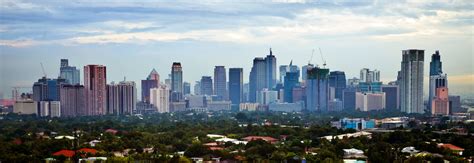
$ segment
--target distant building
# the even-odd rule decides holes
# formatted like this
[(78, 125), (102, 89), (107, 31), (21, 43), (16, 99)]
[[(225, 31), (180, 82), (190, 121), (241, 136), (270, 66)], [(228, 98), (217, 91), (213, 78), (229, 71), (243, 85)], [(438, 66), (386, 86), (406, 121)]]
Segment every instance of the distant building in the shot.
[(411, 50), (402, 50), (402, 57), (400, 79), (401, 107), (401, 111), (407, 113), (424, 113), (423, 96), (423, 91), (424, 57), (424, 50), (409, 49)]
[(15, 101), (13, 108), (13, 112), (19, 114), (27, 115), (30, 114), (38, 114), (38, 107), (37, 102), (30, 100), (26, 100), (24, 101)]
[(179, 101), (183, 99), (183, 74), (182, 67), (180, 62), (173, 62), (171, 72), (171, 91), (173, 95), (172, 101)]
[(229, 90), (229, 94), (230, 100), (234, 105), (238, 105), (242, 102), (244, 101), (243, 86), (243, 69), (241, 68), (230, 68), (229, 71), (229, 87), (228, 85)]
[(317, 112), (323, 111), (323, 112), (328, 110), (329, 92), (329, 85), (328, 81), (329, 69), (316, 67), (314, 68), (308, 69), (307, 73), (306, 88), (306, 109), (310, 111), (319, 111)]
[(258, 103), (241, 103), (239, 106), (239, 110), (242, 111), (259, 111), (260, 104)]
[(360, 82), (368, 82), (366, 83), (375, 82), (380, 82), (380, 71), (376, 70), (371, 71), (371, 70), (367, 68), (363, 68), (362, 70), (361, 68), (360, 75)]
[(384, 92), (386, 96), (386, 108), (389, 109), (395, 110), (399, 110), (399, 89), (398, 85), (384, 85), (380, 88), (382, 88), (382, 92)]
[(430, 109), (431, 111), (432, 106), (432, 102), (436, 97), (437, 89), (440, 88), (448, 88), (448, 84), (447, 75), (445, 74), (439, 74), (437, 75), (430, 75), (429, 79), (429, 93), (428, 102), (428, 106)]
[(189, 108), (203, 108), (207, 107), (207, 100), (206, 96), (200, 95), (192, 95), (190, 96), (186, 96), (187, 106)]
[(298, 112), (302, 111), (304, 107), (304, 104), (301, 100), (300, 102), (292, 103), (271, 103), (268, 105), (268, 109), (271, 111), (291, 112)]
[(302, 66), (302, 70), (301, 75), (302, 73), (302, 80), (304, 84), (307, 79), (307, 73), (308, 69), (310, 69), (314, 68), (314, 65), (313, 64), (310, 64)]
[(276, 67), (276, 58), (272, 53), (272, 51), (270, 47), (270, 51), (269, 55), (267, 55), (265, 59), (266, 71), (266, 78), (265, 76), (266, 84), (266, 88), (272, 89), (273, 88), (274, 88), (277, 82), (276, 75), (277, 70)]
[(184, 102), (172, 102), (171, 101), (170, 106), (169, 108), (171, 112), (177, 112), (186, 111), (186, 102), (182, 101)]
[(183, 82), (183, 91), (184, 95), (188, 95), (191, 94), (191, 84), (188, 82)]
[(41, 117), (61, 117), (61, 111), (60, 102), (58, 101), (41, 101), (39, 102), (38, 103), (38, 113), (37, 115)]
[(66, 83), (74, 85), (79, 84), (80, 84), (80, 70), (73, 66), (69, 66), (68, 61), (68, 59), (61, 59), (60, 70), (60, 78), (65, 80)]
[(328, 111), (339, 112), (337, 111), (342, 111), (343, 109), (343, 102), (340, 100), (336, 98), (337, 99), (330, 100), (328, 103)]
[(279, 83), (284, 84), (285, 80), (285, 77), (288, 72), (290, 72), (298, 74), (297, 77), (299, 81), (300, 73), (300, 71), (297, 65), (293, 65), (291, 60), (290, 65), (281, 65), (279, 68), (280, 72), (279, 73), (280, 78)]
[(353, 87), (358, 87), (360, 82), (360, 79), (353, 77), (355, 78), (349, 79), (348, 78), (347, 86), (350, 87), (355, 88)]
[(249, 77), (249, 101), (252, 102), (256, 102), (257, 100), (258, 92), (265, 88), (271, 89), (275, 87), (276, 85), (276, 57), (272, 54), (272, 50), (270, 48), (270, 54), (268, 55), (264, 58), (258, 57), (253, 60), (253, 64)]
[(87, 115), (85, 109), (86, 105), (85, 90), (84, 86), (80, 85), (63, 85), (60, 90), (60, 94), (62, 95), (60, 99), (61, 109), (61, 117), (71, 117)]
[(329, 87), (331, 87), (335, 88), (335, 98), (342, 100), (343, 96), (343, 91), (346, 87), (346, 80), (345, 73), (342, 71), (331, 71), (328, 78), (329, 82)]
[(84, 83), (86, 102), (86, 115), (103, 115), (107, 114), (106, 97), (107, 97), (106, 88), (106, 67), (102, 65), (88, 65), (84, 67)]
[[(351, 118), (344, 118), (339, 120), (340, 128), (345, 129), (354, 129), (359, 131), (361, 130), (375, 128), (375, 121), (371, 119), (372, 120), (368, 120), (359, 118), (349, 119)], [(338, 127), (337, 124), (336, 127)]]
[(210, 101), (208, 102), (207, 103), (207, 109), (210, 111), (214, 111), (227, 110), (231, 110), (231, 102), (229, 101)]
[(356, 106), (356, 95), (357, 89), (353, 87), (350, 87), (343, 90), (343, 109), (346, 110), (355, 110)]
[(386, 100), (385, 99), (385, 93), (368, 93), (356, 92), (356, 109), (363, 111), (380, 110), (385, 109), (386, 105), (385, 104)]
[(43, 77), (33, 84), (33, 100), (36, 101), (59, 101), (60, 97), (60, 87), (66, 83), (65, 79), (51, 79), (44, 77)]
[(450, 96), (449, 97), (449, 108), (451, 113), (449, 114), (454, 113), (461, 113), (466, 111), (462, 109), (461, 104), (460, 96), (456, 96), (452, 95)]
[(155, 69), (153, 69), (145, 80), (141, 80), (141, 97), (143, 102), (145, 102), (149, 103), (150, 101), (150, 89), (153, 88), (157, 88), (160, 84), (160, 77), (158, 73)]
[(150, 91), (150, 103), (154, 105), (155, 106), (157, 110), (156, 111), (160, 113), (165, 113), (170, 112), (170, 90), (168, 87), (164, 86), (160, 86), (157, 88), (152, 88)]
[(214, 71), (214, 94), (221, 97), (221, 99), (226, 100), (228, 99), (227, 88), (226, 84), (227, 86), (226, 70), (224, 66), (215, 66)]
[(441, 87), (436, 89), (436, 94), (435, 98), (432, 99), (431, 110), (432, 115), (449, 115), (450, 113), (449, 109), (448, 88), (444, 87)]
[(293, 102), (293, 88), (299, 86), (299, 72), (287, 72), (284, 78), (285, 79), (284, 86), (284, 102), (288, 102), (289, 103)]
[(381, 92), (382, 90), (382, 82), (359, 82), (359, 86), (358, 87), (361, 92)]
[(194, 90), (194, 95), (201, 95), (201, 88), (200, 79), (199, 81), (195, 81)]
[(278, 93), (279, 92), (266, 89), (261, 90), (263, 91), (259, 91), (259, 96), (257, 100), (258, 103), (265, 105), (267, 105), (271, 103), (277, 103), (278, 101)]
[(211, 76), (202, 76), (200, 83), (201, 87), (201, 91), (200, 91), (202, 95), (213, 95), (213, 82)]
[(303, 87), (294, 87), (292, 91), (293, 101), (290, 102), (293, 103), (294, 103), (302, 101), (304, 102), (306, 99), (305, 88)]
[(128, 115), (132, 114), (133, 111), (136, 110), (137, 97), (137, 93), (135, 83), (132, 81), (122, 81), (117, 84), (113, 83), (109, 85), (107, 85), (107, 112), (108, 114), (119, 115)]

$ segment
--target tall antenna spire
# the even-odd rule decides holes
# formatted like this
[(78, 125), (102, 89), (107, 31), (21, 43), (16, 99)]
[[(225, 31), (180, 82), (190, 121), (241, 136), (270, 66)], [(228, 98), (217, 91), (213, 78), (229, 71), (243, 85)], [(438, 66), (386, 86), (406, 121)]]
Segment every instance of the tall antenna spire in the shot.
[(270, 57), (272, 54), (272, 50), (270, 46)]

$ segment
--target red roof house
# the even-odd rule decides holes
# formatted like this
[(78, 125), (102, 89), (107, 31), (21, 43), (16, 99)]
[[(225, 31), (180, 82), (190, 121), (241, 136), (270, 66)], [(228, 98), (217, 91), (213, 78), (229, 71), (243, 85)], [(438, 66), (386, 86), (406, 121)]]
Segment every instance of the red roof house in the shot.
[(446, 144), (441, 143), (437, 145), (439, 146), (437, 147), (441, 148), (445, 148), (450, 150), (460, 155), (462, 155), (462, 153), (464, 150), (463, 148), (456, 146), (452, 144), (448, 144), (450, 143)]
[(73, 157), (75, 154), (75, 152), (71, 150), (61, 150), (52, 154), (54, 155), (52, 156), (61, 156), (61, 155), (69, 158)]

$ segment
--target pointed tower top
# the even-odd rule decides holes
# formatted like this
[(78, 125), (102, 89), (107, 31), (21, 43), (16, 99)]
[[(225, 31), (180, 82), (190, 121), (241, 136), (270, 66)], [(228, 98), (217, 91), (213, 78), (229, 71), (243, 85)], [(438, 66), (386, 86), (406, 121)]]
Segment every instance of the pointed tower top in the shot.
[(291, 67), (292, 65), (292, 61), (291, 59), (289, 66)]
[(270, 47), (270, 57), (272, 54), (272, 49)]
[(159, 76), (158, 72), (154, 69), (152, 69), (152, 70), (147, 78), (147, 80), (159, 80)]

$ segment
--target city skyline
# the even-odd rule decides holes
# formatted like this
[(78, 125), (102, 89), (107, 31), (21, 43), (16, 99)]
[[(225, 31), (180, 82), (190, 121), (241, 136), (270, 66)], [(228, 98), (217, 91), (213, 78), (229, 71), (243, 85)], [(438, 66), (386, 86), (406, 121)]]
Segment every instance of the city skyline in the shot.
[[(201, 76), (212, 76), (214, 66), (223, 65), (228, 68), (239, 67), (243, 68), (244, 74), (243, 79), (246, 84), (249, 80), (248, 75), (254, 57), (267, 55), (270, 47), (277, 59), (277, 66), (284, 65), (291, 61), (300, 67), (307, 64), (311, 57), (312, 49), (321, 48), (328, 68), (346, 72), (347, 79), (357, 77), (360, 69), (367, 68), (380, 70), (383, 83), (396, 80), (397, 72), (400, 67), (401, 51), (407, 49), (424, 49), (427, 57), (438, 49), (443, 57), (443, 72), (449, 75), (450, 93), (457, 94), (465, 94), (474, 92), (474, 71), (472, 49), (472, 6), (469, 1), (404, 3), (400, 2), (306, 2), (294, 3), (272, 2), (250, 3), (169, 3), (151, 2), (135, 3), (123, 1), (111, 4), (97, 3), (79, 4), (64, 2), (48, 2), (42, 3), (23, 1), (2, 1), (0, 36), (1, 59), (0, 70), (0, 97), (7, 98), (11, 97), (11, 87), (16, 86), (30, 87), (32, 82), (43, 76), (40, 63), (44, 65), (48, 77), (55, 78), (59, 75), (59, 59), (69, 59), (69, 65), (77, 67), (83, 76), (82, 66), (90, 64), (99, 64), (107, 66), (109, 70), (107, 76), (108, 81), (121, 81), (125, 76), (140, 88), (140, 81), (146, 77), (151, 69), (155, 68), (164, 81), (169, 73), (169, 68), (173, 62), (181, 62), (183, 67), (183, 81), (191, 82), (199, 80)], [(312, 60), (313, 64), (322, 65), (321, 57), (317, 49)], [(427, 95), (429, 74), (425, 70), (424, 77), (424, 95)], [(424, 69), (429, 70), (429, 64), (424, 63)], [(77, 12), (82, 16), (70, 16)], [(172, 18), (183, 18), (178, 21)], [(358, 28), (342, 28), (349, 26)]]

